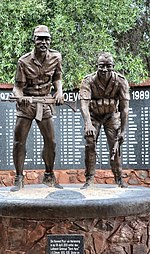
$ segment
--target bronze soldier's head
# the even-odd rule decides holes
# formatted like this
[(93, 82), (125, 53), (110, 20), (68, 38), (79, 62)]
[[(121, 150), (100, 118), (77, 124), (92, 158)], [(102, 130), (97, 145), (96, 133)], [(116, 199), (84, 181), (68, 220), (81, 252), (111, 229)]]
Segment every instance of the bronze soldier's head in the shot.
[(35, 27), (33, 36), (33, 40), (35, 47), (36, 51), (42, 53), (42, 52), (46, 52), (50, 45), (51, 39), (51, 35), (50, 35), (48, 27), (44, 25), (40, 25), (36, 27)]
[(114, 61), (112, 55), (108, 52), (103, 52), (99, 54), (98, 57), (97, 65), (98, 69), (98, 74), (99, 76), (105, 78), (103, 79), (108, 79), (111, 75), (111, 71), (113, 71), (114, 67)]

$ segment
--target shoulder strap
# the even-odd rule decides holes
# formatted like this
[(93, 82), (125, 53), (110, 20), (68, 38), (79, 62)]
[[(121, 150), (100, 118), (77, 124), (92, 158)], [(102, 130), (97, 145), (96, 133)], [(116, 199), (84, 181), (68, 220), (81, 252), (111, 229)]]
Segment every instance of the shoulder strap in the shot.
[(95, 85), (98, 95), (100, 95), (100, 93), (97, 81), (96, 80), (96, 73), (92, 73), (95, 75), (91, 75), (89, 82), (92, 94), (94, 94), (94, 87)]
[(114, 82), (112, 90), (110, 94), (110, 98), (114, 98), (115, 95), (117, 91), (119, 82), (118, 81), (118, 76), (116, 72), (113, 72), (113, 78)]

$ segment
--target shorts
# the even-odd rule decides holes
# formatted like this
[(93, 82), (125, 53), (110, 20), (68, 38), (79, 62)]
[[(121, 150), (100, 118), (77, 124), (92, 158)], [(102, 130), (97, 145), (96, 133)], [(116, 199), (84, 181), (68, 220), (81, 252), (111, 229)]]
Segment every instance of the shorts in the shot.
[[(24, 106), (20, 106), (17, 102), (16, 107), (17, 112), (16, 113), (17, 117), (22, 117), (27, 118), (32, 120), (35, 119), (36, 115), (37, 108), (37, 104), (35, 103), (28, 104), (30, 105), (26, 107)], [(51, 105), (42, 104), (43, 108), (43, 114), (42, 119), (46, 119), (52, 117), (53, 113), (53, 111)]]

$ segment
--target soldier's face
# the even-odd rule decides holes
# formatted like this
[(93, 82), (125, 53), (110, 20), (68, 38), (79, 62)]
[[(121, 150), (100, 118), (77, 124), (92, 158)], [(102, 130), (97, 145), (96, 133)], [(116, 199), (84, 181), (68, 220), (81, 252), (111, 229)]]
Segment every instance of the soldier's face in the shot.
[(39, 36), (35, 36), (34, 41), (35, 47), (37, 52), (46, 52), (50, 45), (51, 39), (49, 37)]
[(112, 58), (108, 58), (100, 57), (98, 60), (98, 73), (101, 77), (105, 78), (109, 78), (111, 75), (111, 71), (112, 71), (114, 67), (113, 60)]

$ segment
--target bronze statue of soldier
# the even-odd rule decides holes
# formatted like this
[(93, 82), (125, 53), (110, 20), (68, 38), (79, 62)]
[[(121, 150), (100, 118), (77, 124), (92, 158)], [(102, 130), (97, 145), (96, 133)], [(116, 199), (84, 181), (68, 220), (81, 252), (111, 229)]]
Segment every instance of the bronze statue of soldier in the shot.
[(34, 48), (32, 51), (22, 56), (18, 61), (15, 79), (15, 84), (13, 90), (13, 94), (19, 99), (16, 106), (17, 114), (17, 118), (14, 133), (13, 156), (14, 164), (16, 169), (16, 173), (14, 187), (12, 187), (11, 191), (17, 191), (24, 187), (24, 175), (23, 177), (24, 162), (26, 154), (26, 140), (34, 118), (39, 128), (44, 141), (44, 145), (42, 155), (45, 165), (45, 171), (43, 181), (43, 183), (49, 186), (53, 186), (58, 188), (62, 188), (57, 182), (53, 171), (55, 156), (55, 149), (56, 145), (55, 142), (53, 121), (52, 117), (53, 113), (51, 105), (32, 102), (28, 99), (29, 96), (40, 97), (49, 96), (51, 92), (51, 87), (53, 86), (55, 90), (53, 97), (58, 105), (63, 104), (62, 81), (62, 58), (59, 52), (50, 48), (51, 38), (48, 27), (44, 25), (39, 25), (34, 30), (33, 38)]
[(123, 181), (122, 176), (122, 169), (120, 151), (120, 146), (124, 140), (126, 127), (128, 119), (129, 103), (129, 86), (127, 81), (124, 76), (114, 71), (114, 60), (112, 56), (109, 52), (103, 52), (99, 54), (97, 64), (97, 71), (85, 77), (82, 82), (80, 90), (80, 95), (81, 111), (84, 121), (84, 135), (86, 143), (85, 148), (85, 175), (86, 181), (82, 188), (86, 188), (93, 184), (94, 180), (96, 161), (96, 147), (97, 141), (102, 124), (106, 135), (109, 148), (110, 158), (110, 164), (115, 180), (116, 184), (121, 187), (127, 187), (127, 184)]

